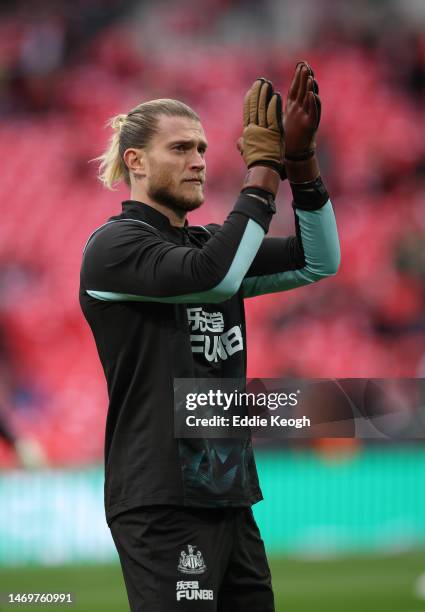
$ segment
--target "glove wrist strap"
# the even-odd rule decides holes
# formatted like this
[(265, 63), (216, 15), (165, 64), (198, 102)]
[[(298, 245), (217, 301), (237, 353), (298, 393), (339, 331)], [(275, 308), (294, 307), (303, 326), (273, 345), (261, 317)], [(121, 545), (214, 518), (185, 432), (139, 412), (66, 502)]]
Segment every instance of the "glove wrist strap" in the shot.
[(294, 161), (289, 159), (285, 159), (285, 167), (288, 180), (292, 183), (304, 183), (316, 180), (320, 175), (320, 171), (316, 155), (314, 155), (307, 160)]
[(306, 160), (314, 156), (315, 152), (314, 148), (299, 153), (295, 153), (291, 155), (286, 155), (286, 159), (290, 161), (301, 161)]
[(261, 189), (270, 193), (274, 196), (276, 196), (280, 182), (280, 177), (278, 173), (270, 167), (262, 166), (254, 166), (248, 170), (241, 189), (245, 189), (249, 187), (253, 187)]

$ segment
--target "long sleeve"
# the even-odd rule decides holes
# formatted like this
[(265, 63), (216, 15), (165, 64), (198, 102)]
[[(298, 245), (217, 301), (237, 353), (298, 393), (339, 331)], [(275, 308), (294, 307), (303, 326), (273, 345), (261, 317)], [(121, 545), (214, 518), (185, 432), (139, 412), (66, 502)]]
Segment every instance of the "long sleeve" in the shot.
[(269, 293), (284, 291), (315, 282), (321, 279), (335, 274), (338, 270), (340, 259), (340, 249), (335, 217), (331, 203), (328, 199), (325, 205), (316, 210), (304, 210), (294, 207), (295, 217), (296, 235), (285, 238), (265, 238), (242, 284), (243, 296), (247, 298)]
[(220, 302), (229, 298), (237, 292), (265, 236), (272, 216), (272, 211), (259, 199), (244, 193), (239, 196), (234, 208), (222, 226), (202, 248), (180, 246), (165, 238), (158, 229), (140, 220), (122, 219), (109, 222), (92, 235), (85, 249), (81, 273), (81, 282), (87, 294), (96, 299), (107, 301), (152, 301), (169, 303)]

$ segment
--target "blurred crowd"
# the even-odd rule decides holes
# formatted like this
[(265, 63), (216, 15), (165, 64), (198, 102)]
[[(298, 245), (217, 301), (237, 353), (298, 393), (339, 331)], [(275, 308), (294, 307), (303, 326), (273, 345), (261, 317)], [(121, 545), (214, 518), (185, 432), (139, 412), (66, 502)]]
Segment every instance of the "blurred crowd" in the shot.
[[(190, 218), (193, 223), (222, 222), (233, 205), (245, 170), (234, 143), (241, 132), (241, 106), (244, 93), (256, 76), (266, 75), (284, 95), (296, 61), (303, 56), (315, 69), (324, 111), (318, 143), (322, 172), (335, 208), (341, 241), (342, 263), (338, 276), (296, 291), (248, 300), (248, 376), (361, 377), (425, 377), (425, 117), (425, 28), (398, 11), (399, 2), (382, 2), (374, 20), (355, 18), (351, 24), (342, 11), (333, 11), (330, 0), (314, 3), (316, 21), (308, 20), (305, 39), (279, 36), (279, 14), (285, 32), (284, 7), (290, 12), (290, 3), (217, 0), (145, 3), (102, 0), (68, 2), (3, 2), (0, 11), (0, 152), (2, 156), (0, 247), (0, 362), (10, 364), (0, 370), (0, 413), (12, 412), (13, 428), (39, 441), (52, 463), (80, 463), (101, 458), (106, 401), (105, 385), (93, 341), (78, 306), (79, 265), (83, 246), (90, 232), (119, 210), (121, 201), (129, 196), (122, 187), (114, 193), (105, 192), (96, 180), (96, 165), (88, 162), (102, 152), (110, 134), (103, 128), (108, 118), (151, 98), (172, 97), (188, 102), (200, 115), (210, 144), (207, 159), (207, 195), (205, 205)], [(282, 187), (271, 234), (282, 235), (294, 232), (289, 188)], [(14, 463), (11, 451), (0, 442), (0, 465)]]

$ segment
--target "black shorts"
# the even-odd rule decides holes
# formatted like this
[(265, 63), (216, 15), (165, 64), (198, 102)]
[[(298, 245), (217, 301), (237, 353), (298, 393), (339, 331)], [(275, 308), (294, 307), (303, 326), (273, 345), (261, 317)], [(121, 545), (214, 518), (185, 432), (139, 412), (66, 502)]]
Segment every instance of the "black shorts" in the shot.
[(207, 509), (164, 506), (136, 508), (119, 515), (111, 522), (110, 528), (120, 559), (130, 605), (131, 612), (274, 612), (274, 602), (269, 568), (262, 539), (250, 508)]

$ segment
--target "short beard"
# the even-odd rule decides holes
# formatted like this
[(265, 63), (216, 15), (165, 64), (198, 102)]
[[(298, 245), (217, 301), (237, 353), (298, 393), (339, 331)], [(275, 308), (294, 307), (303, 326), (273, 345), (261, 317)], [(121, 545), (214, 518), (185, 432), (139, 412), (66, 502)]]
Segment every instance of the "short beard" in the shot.
[(201, 206), (204, 200), (203, 198), (195, 200), (186, 198), (182, 196), (176, 197), (170, 189), (168, 185), (154, 184), (148, 188), (147, 194), (151, 200), (169, 208), (178, 213), (193, 211)]

